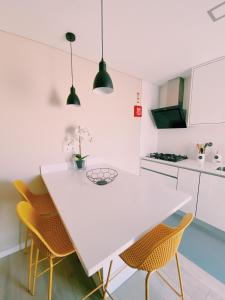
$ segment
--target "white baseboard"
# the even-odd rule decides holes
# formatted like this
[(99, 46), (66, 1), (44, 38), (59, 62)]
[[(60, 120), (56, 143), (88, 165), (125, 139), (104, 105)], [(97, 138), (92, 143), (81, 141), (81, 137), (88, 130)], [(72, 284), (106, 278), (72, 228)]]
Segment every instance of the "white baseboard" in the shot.
[(23, 249), (24, 249), (25, 245), (25, 243), (20, 243), (22, 244), (19, 244), (9, 249), (4, 250), (0, 252), (0, 259), (2, 258), (10, 255)]
[(181, 265), (184, 269), (186, 271), (189, 273), (191, 273), (193, 277), (197, 280), (201, 282), (206, 286), (213, 290), (213, 291), (222, 297), (224, 297), (225, 293), (225, 285), (214, 277), (202, 269), (191, 261), (185, 257), (183, 255), (179, 254), (180, 262)]

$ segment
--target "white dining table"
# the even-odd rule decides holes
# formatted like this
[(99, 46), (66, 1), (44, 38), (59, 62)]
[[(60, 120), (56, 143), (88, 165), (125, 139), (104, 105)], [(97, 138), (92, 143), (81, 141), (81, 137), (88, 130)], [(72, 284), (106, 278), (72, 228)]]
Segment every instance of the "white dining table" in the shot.
[[(100, 186), (95, 184), (88, 179), (86, 175), (86, 170), (77, 170), (66, 164), (62, 164), (50, 165), (41, 167), (41, 175), (46, 186), (51, 196), (73, 244), (77, 251), (78, 256), (83, 267), (88, 276), (91, 276), (114, 259), (147, 232), (178, 210), (189, 201), (191, 200), (191, 196), (179, 191), (168, 188), (155, 182), (151, 182), (147, 177), (135, 175), (128, 172), (111, 167), (117, 170), (118, 174), (114, 181), (108, 184)], [(101, 167), (110, 167), (109, 165), (91, 165), (89, 169)]]

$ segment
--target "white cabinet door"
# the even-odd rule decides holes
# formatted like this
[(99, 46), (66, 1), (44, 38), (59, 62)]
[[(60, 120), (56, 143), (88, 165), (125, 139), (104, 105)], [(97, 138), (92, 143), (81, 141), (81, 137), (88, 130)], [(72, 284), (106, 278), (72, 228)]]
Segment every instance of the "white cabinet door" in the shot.
[(141, 167), (140, 174), (142, 176), (148, 176), (148, 177), (151, 182), (152, 183), (161, 184), (166, 186), (170, 188), (176, 189), (177, 182), (177, 178), (171, 177), (166, 175), (160, 174), (156, 172), (150, 170), (142, 169)]
[(225, 231), (225, 178), (206, 174), (201, 174), (200, 183), (199, 195), (198, 199), (197, 218), (222, 230)]
[(189, 110), (189, 125), (202, 124), (206, 124), (221, 123), (225, 122), (225, 86), (224, 82), (225, 76), (225, 59), (221, 59), (216, 61), (206, 63), (193, 69), (192, 76), (192, 83), (191, 96)]
[(195, 214), (197, 201), (199, 184), (200, 172), (197, 172), (180, 168), (178, 172), (178, 179), (177, 190), (183, 191), (184, 192), (192, 196), (192, 200), (187, 204), (181, 208), (181, 210), (187, 213), (189, 212), (193, 213), (194, 216)]

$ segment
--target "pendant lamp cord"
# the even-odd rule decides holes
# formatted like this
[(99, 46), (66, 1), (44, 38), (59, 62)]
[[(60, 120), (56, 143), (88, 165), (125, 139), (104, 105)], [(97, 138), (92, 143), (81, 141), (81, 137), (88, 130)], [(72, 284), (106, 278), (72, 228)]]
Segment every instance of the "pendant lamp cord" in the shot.
[(72, 87), (73, 85), (73, 69), (72, 56), (72, 43), (70, 42), (71, 58), (71, 71), (72, 83)]
[(103, 59), (103, 0), (101, 0), (101, 32), (102, 46), (102, 61)]

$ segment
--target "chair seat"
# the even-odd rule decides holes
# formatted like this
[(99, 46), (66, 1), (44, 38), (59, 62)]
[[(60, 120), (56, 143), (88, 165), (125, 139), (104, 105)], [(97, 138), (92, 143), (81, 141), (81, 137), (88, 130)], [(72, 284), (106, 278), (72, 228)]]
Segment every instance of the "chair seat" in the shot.
[(53, 202), (49, 194), (35, 195), (33, 193), (32, 197), (30, 197), (29, 201), (31, 202), (33, 207), (38, 211), (38, 213), (42, 215), (57, 214), (57, 212)]
[(151, 256), (151, 253), (160, 242), (173, 231), (173, 228), (163, 224), (160, 224), (154, 228), (146, 234), (130, 247), (126, 250), (120, 255), (121, 259), (128, 265), (133, 268), (138, 268), (142, 269), (140, 266), (145, 262), (147, 258)]
[[(42, 216), (40, 221), (36, 226), (37, 230), (41, 232), (42, 236), (50, 247), (53, 253), (56, 257), (63, 257), (72, 253), (76, 251), (72, 243), (69, 238), (68, 233), (67, 233), (63, 224), (60, 217), (58, 215), (49, 217)], [(50, 253), (45, 247), (43, 249), (43, 245), (42, 243), (41, 245), (34, 235), (34, 240), (39, 244), (40, 250), (44, 250)]]

